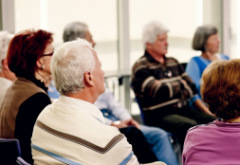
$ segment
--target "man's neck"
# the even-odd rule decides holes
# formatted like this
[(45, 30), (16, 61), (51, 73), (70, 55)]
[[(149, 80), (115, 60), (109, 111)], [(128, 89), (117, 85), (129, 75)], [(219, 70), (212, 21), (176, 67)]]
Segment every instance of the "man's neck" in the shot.
[(158, 54), (155, 52), (147, 50), (148, 53), (157, 61), (162, 64), (166, 63), (165, 62), (165, 57), (164, 59), (165, 55)]
[(233, 119), (227, 119), (229, 120), (222, 119), (222, 121), (230, 123), (240, 123), (240, 117), (237, 117)]
[(36, 80), (37, 79), (43, 82), (44, 82), (44, 83), (46, 87), (50, 87), (49, 86), (52, 80), (52, 76), (51, 75), (46, 73), (39, 70), (40, 71), (36, 72), (35, 73)]
[(76, 93), (69, 94), (68, 97), (71, 97), (77, 99), (83, 100), (90, 103), (94, 104), (94, 102), (95, 102), (97, 98), (94, 96), (92, 92), (89, 92), (89, 89), (83, 88), (82, 90)]

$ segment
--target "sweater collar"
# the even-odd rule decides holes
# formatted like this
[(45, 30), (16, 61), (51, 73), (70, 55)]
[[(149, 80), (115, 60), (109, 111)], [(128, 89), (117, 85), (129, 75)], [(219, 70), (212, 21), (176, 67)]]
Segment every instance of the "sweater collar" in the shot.
[(88, 113), (101, 122), (105, 124), (105, 120), (101, 112), (95, 105), (83, 100), (73, 98), (66, 96), (61, 95), (59, 99), (56, 103), (61, 106), (75, 110), (79, 110), (85, 112), (83, 113)]
[(228, 126), (235, 127), (240, 127), (240, 123), (239, 122), (237, 123), (232, 123), (224, 122), (219, 119), (215, 120), (214, 122), (217, 126), (224, 127)]
[[(151, 62), (159, 63), (159, 62), (155, 60), (147, 50), (145, 50), (144, 55), (150, 63)], [(167, 58), (166, 57), (165, 55), (164, 58), (165, 62)]]
[(37, 79), (36, 78), (34, 75), (26, 75), (23, 77), (18, 76), (17, 78), (20, 79), (26, 79), (31, 81), (36, 85), (41, 88), (46, 92), (47, 92), (48, 88), (46, 87), (44, 83)]

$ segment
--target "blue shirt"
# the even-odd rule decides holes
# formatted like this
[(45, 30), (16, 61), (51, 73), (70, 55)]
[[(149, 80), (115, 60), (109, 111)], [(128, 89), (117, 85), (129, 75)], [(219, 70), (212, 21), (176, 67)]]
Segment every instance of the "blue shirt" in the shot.
[[(186, 71), (189, 76), (193, 81), (195, 84), (198, 91), (199, 96), (201, 96), (200, 91), (201, 82), (201, 78), (202, 74), (205, 69), (212, 61), (206, 59), (201, 56), (195, 56), (197, 57), (193, 57), (188, 63), (186, 67)], [(219, 55), (219, 59), (225, 60), (229, 60), (229, 57), (225, 55), (221, 54)]]

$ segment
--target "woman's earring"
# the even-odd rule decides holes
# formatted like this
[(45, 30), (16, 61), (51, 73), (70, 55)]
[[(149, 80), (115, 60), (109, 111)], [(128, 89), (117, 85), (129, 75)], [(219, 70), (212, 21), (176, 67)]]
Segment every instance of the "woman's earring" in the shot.
[(45, 69), (45, 65), (43, 65), (45, 64), (41, 65), (41, 69), (44, 70)]

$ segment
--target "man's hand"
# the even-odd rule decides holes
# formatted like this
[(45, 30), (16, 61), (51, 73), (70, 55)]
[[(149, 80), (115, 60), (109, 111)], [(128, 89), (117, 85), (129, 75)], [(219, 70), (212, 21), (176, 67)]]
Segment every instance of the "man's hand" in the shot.
[(123, 128), (128, 126), (125, 121), (114, 121), (116, 122), (112, 122), (111, 125), (112, 126), (119, 128)]
[(129, 126), (134, 126), (139, 129), (140, 129), (140, 126), (138, 122), (133, 119), (128, 119), (130, 120), (126, 120), (113, 122), (112, 121), (111, 126), (113, 126), (119, 128), (123, 128)]
[(134, 119), (130, 119), (129, 121), (128, 119), (128, 126), (134, 126), (139, 129), (141, 129), (140, 124), (136, 121)]

